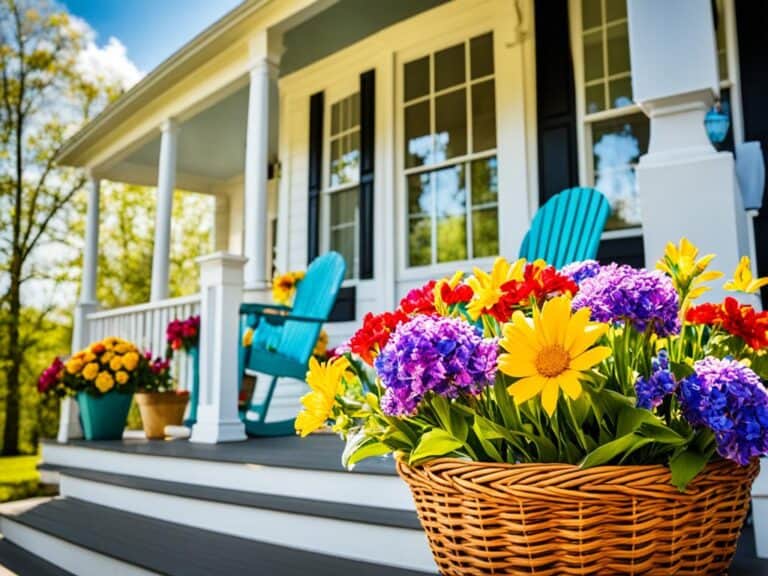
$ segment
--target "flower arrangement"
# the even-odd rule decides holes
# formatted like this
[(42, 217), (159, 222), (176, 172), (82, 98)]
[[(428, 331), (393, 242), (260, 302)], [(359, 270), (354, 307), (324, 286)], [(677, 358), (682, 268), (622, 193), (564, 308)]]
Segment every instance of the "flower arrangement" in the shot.
[(150, 350), (144, 353), (145, 364), (142, 371), (138, 387), (141, 392), (167, 392), (173, 390), (174, 385), (171, 373), (171, 360), (167, 358), (154, 358)]
[(200, 329), (200, 315), (194, 315), (183, 320), (177, 319), (172, 320), (167, 326), (166, 331), (166, 339), (168, 347), (167, 357), (172, 357), (174, 351), (183, 350), (187, 352), (198, 345)]
[[(712, 460), (727, 459), (743, 466), (768, 452), (768, 394), (761, 380), (768, 377), (768, 315), (730, 297), (717, 304), (694, 304), (722, 274), (709, 268), (713, 255), (699, 257), (697, 248), (685, 239), (670, 245), (654, 271), (587, 260), (557, 270), (541, 261), (497, 259), (491, 272), (475, 269), (469, 278), (459, 273), (409, 292), (394, 312), (366, 315), (361, 328), (326, 362), (311, 360), (307, 380), (311, 390), (302, 400), (304, 408), (295, 421), (298, 434), (305, 436), (329, 422), (348, 442), (342, 459), (349, 468), (362, 459), (394, 452), (409, 467), (446, 456), (481, 462), (574, 464), (584, 468), (615, 464), (661, 464), (669, 467), (673, 484), (682, 491)], [(768, 279), (753, 279), (746, 259), (723, 288), (751, 294), (767, 283)]]
[(272, 287), (272, 293), (274, 302), (281, 305), (290, 305), (293, 299), (298, 284), (305, 276), (305, 271), (293, 271), (277, 275), (273, 278)]
[(92, 344), (86, 348), (74, 354), (65, 362), (57, 357), (38, 379), (38, 390), (42, 393), (53, 393), (61, 396), (75, 394), (79, 392), (87, 392), (93, 395), (102, 395), (114, 390), (125, 393), (131, 393), (147, 381), (147, 375), (151, 370), (149, 359), (140, 353), (137, 347), (130, 342), (116, 337), (109, 337)]

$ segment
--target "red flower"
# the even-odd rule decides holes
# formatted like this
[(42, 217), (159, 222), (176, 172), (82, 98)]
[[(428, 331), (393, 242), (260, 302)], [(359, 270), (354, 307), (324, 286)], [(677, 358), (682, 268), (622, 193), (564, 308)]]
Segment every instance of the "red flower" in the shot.
[(182, 345), (182, 340), (180, 339), (175, 339), (171, 341), (171, 346), (173, 350), (177, 350), (181, 349)]
[(431, 315), (435, 313), (434, 290), (436, 280), (431, 280), (419, 288), (412, 289), (399, 303), (399, 310), (408, 315), (423, 314)]
[(473, 291), (471, 287), (463, 283), (459, 283), (455, 288), (451, 288), (448, 283), (444, 283), (441, 285), (440, 294), (441, 298), (446, 305), (465, 304), (471, 300), (473, 296)]
[(732, 335), (740, 338), (755, 351), (768, 347), (768, 312), (756, 312), (752, 306), (741, 304), (735, 299), (727, 296), (720, 305), (707, 303), (689, 309), (686, 315), (686, 320), (691, 323), (722, 327), (725, 331)]
[(91, 346), (91, 350), (93, 354), (97, 355), (101, 355), (104, 351), (105, 353), (106, 347), (101, 343), (96, 343)]
[(58, 382), (64, 367), (64, 364), (60, 358), (56, 357), (50, 366), (44, 370), (39, 379), (37, 384), (38, 392), (42, 394), (46, 393), (54, 389)]
[(350, 351), (360, 356), (367, 364), (372, 365), (375, 358), (388, 341), (391, 334), (399, 324), (408, 321), (408, 317), (400, 310), (393, 313), (388, 311), (378, 315), (369, 313), (364, 317), (362, 326), (352, 337), (349, 341)]

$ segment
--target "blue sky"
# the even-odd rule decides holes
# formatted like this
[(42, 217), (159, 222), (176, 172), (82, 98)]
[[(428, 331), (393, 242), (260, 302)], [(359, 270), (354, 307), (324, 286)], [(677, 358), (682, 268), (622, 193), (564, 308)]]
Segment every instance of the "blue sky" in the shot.
[(189, 40), (238, 4), (242, 0), (60, 0), (70, 12), (86, 21), (97, 33), (96, 43), (101, 46), (107, 43), (110, 37), (116, 37), (127, 49), (127, 57), (144, 73), (149, 72)]

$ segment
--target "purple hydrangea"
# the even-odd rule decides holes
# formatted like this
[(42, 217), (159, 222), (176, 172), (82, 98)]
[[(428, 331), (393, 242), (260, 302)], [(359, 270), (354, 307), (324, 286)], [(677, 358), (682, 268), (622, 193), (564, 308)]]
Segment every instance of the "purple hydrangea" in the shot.
[(559, 272), (569, 278), (578, 285), (583, 281), (596, 275), (597, 275), (601, 268), (600, 264), (595, 260), (585, 260), (583, 261), (575, 262), (562, 267)]
[(381, 400), (382, 411), (390, 416), (414, 415), (420, 402), (429, 391), (450, 398), (455, 398), (462, 394), (476, 395), (494, 381), (498, 349), (496, 340), (483, 338), (480, 330), (459, 318), (432, 317), (421, 315), (399, 325), (375, 361), (375, 368), (386, 390)]
[(635, 384), (635, 388), (637, 396), (637, 406), (643, 408), (650, 410), (660, 405), (666, 396), (674, 393), (677, 388), (677, 382), (673, 374), (670, 369), (668, 354), (666, 350), (661, 350), (656, 358), (652, 359), (652, 374), (647, 378), (640, 376)]
[(768, 394), (759, 377), (749, 368), (732, 359), (719, 359), (708, 357), (694, 364), (695, 373), (682, 381), (678, 394), (686, 418), (694, 427), (707, 427), (714, 432), (718, 452), (722, 457), (746, 466), (752, 458), (768, 454)]
[(616, 323), (628, 322), (641, 332), (650, 327), (658, 335), (663, 337), (678, 333), (680, 329), (678, 295), (670, 279), (659, 271), (651, 271), (613, 263), (602, 267), (595, 276), (583, 280), (579, 286), (579, 291), (573, 300), (573, 310), (589, 306), (593, 321)]

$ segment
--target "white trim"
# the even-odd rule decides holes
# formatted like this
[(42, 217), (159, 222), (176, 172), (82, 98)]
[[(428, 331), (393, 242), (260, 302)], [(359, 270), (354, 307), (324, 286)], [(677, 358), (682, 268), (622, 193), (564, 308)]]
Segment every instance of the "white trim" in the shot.
[[(398, 567), (434, 572), (436, 568), (423, 530), (367, 524), (315, 516), (283, 512), (216, 502), (141, 490), (73, 477), (61, 473), (61, 495), (166, 521), (243, 538), (341, 557)], [(365, 531), (365, 538), (359, 538), (361, 531)]]
[(100, 311), (88, 314), (88, 320), (95, 320), (104, 319), (131, 314), (150, 311), (158, 309), (178, 307), (179, 306), (200, 304), (201, 298), (200, 293), (191, 295), (174, 298), (170, 298), (154, 302), (145, 303)]
[(2, 517), (0, 521), (0, 528), (5, 538), (16, 545), (71, 573), (80, 576), (103, 576), (107, 574), (111, 576), (156, 576), (156, 574), (133, 565), (73, 544), (59, 538), (31, 528), (16, 521), (11, 517)]
[[(413, 500), (405, 484), (396, 476), (324, 471), (169, 457), (102, 450), (80, 446), (45, 444), (43, 448), (43, 461), (54, 466), (70, 467), (170, 481), (182, 480), (188, 484), (320, 500), (407, 510), (414, 510)], [(376, 494), (375, 502), (371, 502), (371, 494)]]

